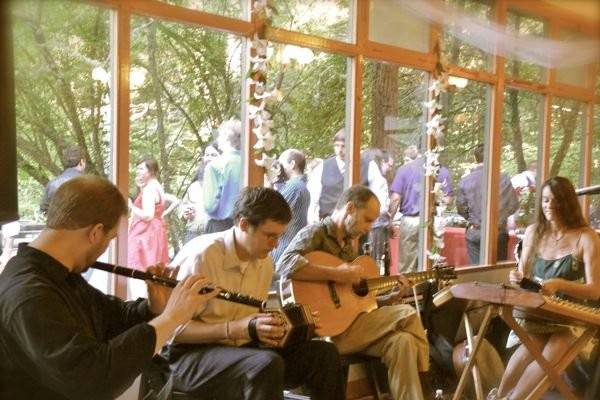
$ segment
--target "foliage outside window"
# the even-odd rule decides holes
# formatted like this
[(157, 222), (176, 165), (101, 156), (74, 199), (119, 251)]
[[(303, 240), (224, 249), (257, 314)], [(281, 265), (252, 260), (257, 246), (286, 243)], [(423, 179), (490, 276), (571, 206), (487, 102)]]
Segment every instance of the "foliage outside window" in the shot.
[[(476, 70), (489, 70), (491, 57), (482, 50), (468, 44), (453, 36), (445, 30), (443, 34), (442, 51), (445, 65), (456, 65), (465, 68)], [(472, 14), (477, 17), (487, 20), (493, 19), (493, 0), (445, 0), (447, 3)]]
[(249, 19), (248, 15), (247, 6), (250, 0), (160, 0), (170, 4), (197, 10), (228, 17), (242, 19)]
[[(84, 152), (86, 163), (86, 172), (110, 178), (112, 142), (111, 85), (110, 11), (85, 4), (53, 1), (21, 1), (12, 3), (13, 34), (17, 132), (17, 151), (19, 211), (21, 216), (20, 228), (24, 241), (31, 241), (43, 227), (46, 218), (40, 213), (40, 205), (46, 184), (66, 169), (62, 153), (68, 146), (78, 145)], [(105, 272), (91, 270), (86, 276), (95, 287), (108, 292), (108, 280)]]
[[(130, 192), (133, 197), (138, 193), (134, 183), (136, 163), (142, 156), (149, 155), (157, 160), (161, 171), (159, 180), (166, 192), (182, 199), (193, 180), (207, 144), (216, 139), (215, 131), (221, 122), (233, 118), (240, 118), (241, 76), (241, 39), (232, 35), (149, 18), (134, 17), (132, 21), (131, 86), (130, 149)], [(182, 243), (184, 232), (185, 222), (176, 211), (166, 217), (172, 253), (176, 253)]]
[[(442, 165), (446, 166), (449, 170), (453, 185), (455, 200), (458, 195), (461, 178), (467, 175), (475, 168), (477, 164), (474, 158), (474, 151), (478, 144), (485, 143), (489, 130), (489, 85), (469, 80), (465, 87), (445, 93), (442, 97), (442, 114), (445, 119), (446, 128), (444, 138), (444, 145), (445, 149), (440, 160)], [(466, 222), (458, 213), (454, 202), (448, 206), (448, 227), (459, 227), (464, 230)], [(464, 261), (456, 266), (467, 265), (468, 261)], [(481, 208), (485, 209), (483, 201), (483, 196), (481, 202)]]
[(309, 50), (287, 45), (273, 43), (272, 66), (269, 70), (269, 79), (279, 81), (283, 99), (272, 108), (272, 116), (276, 141), (276, 150), (278, 154), (289, 148), (295, 148), (304, 151), (308, 159), (325, 158), (332, 154), (332, 139), (336, 132), (345, 126), (347, 58), (342, 56)]
[[(518, 13), (509, 12), (507, 18), (507, 29), (512, 32), (518, 35), (523, 35), (541, 37), (545, 36), (545, 23), (541, 20), (525, 16)], [(512, 59), (507, 60), (505, 68), (506, 74), (518, 78), (536, 82), (542, 82), (545, 78), (545, 71), (543, 67), (533, 64)]]
[(351, 11), (353, 7), (353, 0), (272, 0), (269, 5), (273, 11), (271, 22), (272, 26), (289, 30), (327, 38), (348, 42), (352, 41), (352, 18)]
[(549, 176), (555, 176), (559, 175), (569, 178), (576, 187), (581, 186), (582, 181), (583, 143), (585, 104), (574, 100), (563, 98), (555, 98), (552, 105), (552, 114), (551, 118), (552, 128), (550, 165)]
[[(536, 187), (537, 169), (533, 177), (526, 172), (538, 158), (538, 152), (542, 129), (543, 113), (543, 97), (537, 94), (513, 89), (509, 89), (505, 92), (504, 103), (504, 110), (502, 130), (502, 148), (501, 161), (502, 171), (517, 180), (515, 188), (518, 192), (520, 205), (519, 210), (514, 217), (514, 228), (523, 229), (532, 222), (535, 210), (535, 199), (536, 193), (532, 189)], [(523, 179), (514, 178), (518, 173), (527, 179), (528, 187), (523, 186)]]

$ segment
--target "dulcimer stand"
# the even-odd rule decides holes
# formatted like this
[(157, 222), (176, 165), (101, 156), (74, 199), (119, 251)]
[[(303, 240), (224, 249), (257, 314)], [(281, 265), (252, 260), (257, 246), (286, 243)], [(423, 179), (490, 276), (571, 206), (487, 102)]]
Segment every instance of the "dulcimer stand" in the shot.
[[(539, 399), (551, 386), (555, 386), (565, 399), (574, 400), (578, 397), (571, 391), (566, 383), (561, 379), (560, 375), (569, 365), (593, 336), (600, 325), (600, 310), (564, 300), (544, 296), (538, 293), (529, 292), (501, 284), (495, 284), (475, 282), (467, 282), (454, 285), (445, 289), (434, 298), (434, 304), (439, 306), (451, 298), (457, 298), (482, 302), (486, 303), (484, 316), (477, 335), (474, 335), (472, 325), (469, 320), (468, 311), (464, 313), (463, 317), (469, 351), (467, 362), (460, 377), (458, 385), (452, 399), (459, 400), (463, 393), (470, 373), (473, 378), (476, 400), (485, 400), (480, 375), (475, 360), (493, 316), (500, 316), (515, 333), (546, 374), (527, 398), (527, 400)], [(584, 331), (558, 361), (554, 367), (543, 357), (542, 350), (533, 341), (528, 334), (516, 321), (513, 316), (513, 309), (523, 310), (530, 314), (552, 319), (558, 322), (566, 322), (578, 324), (584, 326)]]

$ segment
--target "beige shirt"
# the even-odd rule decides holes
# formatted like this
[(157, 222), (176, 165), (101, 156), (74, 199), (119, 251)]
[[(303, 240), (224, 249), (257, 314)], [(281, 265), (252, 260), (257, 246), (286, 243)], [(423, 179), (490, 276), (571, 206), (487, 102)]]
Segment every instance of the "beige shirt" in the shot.
[[(226, 290), (248, 295), (262, 300), (266, 300), (270, 286), (274, 269), (273, 262), (270, 255), (263, 259), (241, 262), (237, 255), (234, 243), (234, 227), (226, 231), (200, 236), (195, 242), (197, 253), (194, 270), (189, 272), (195, 272), (205, 276), (216, 285)], [(242, 319), (259, 311), (256, 308), (219, 299), (212, 299), (203, 306), (194, 319), (204, 323), (211, 324)], [(240, 345), (248, 342), (248, 340), (239, 340), (235, 341), (222, 341), (221, 343)]]

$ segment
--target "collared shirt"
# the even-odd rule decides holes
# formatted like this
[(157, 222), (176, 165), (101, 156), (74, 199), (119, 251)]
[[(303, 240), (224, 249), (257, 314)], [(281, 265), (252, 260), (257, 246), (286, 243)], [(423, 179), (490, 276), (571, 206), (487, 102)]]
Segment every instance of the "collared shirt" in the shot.
[(333, 255), (345, 261), (352, 261), (358, 256), (349, 237), (345, 238), (343, 245), (338, 242), (336, 232), (336, 226), (331, 217), (326, 217), (322, 221), (308, 226), (303, 229), (297, 234), (281, 257), (277, 264), (277, 270), (282, 278), (291, 277), (310, 262), (303, 256), (313, 251), (323, 251)]
[[(463, 177), (460, 181), (456, 204), (458, 213), (466, 219), (472, 225), (477, 227), (481, 226), (484, 183), (484, 173), (483, 164), (480, 164), (471, 171), (471, 173)], [(501, 173), (499, 185), (500, 202), (498, 206), (499, 213), (498, 226), (499, 229), (506, 229), (506, 223), (509, 216), (517, 211), (519, 205), (518, 198), (514, 190), (509, 177), (505, 173)]]
[(155, 329), (146, 323), (151, 317), (146, 301), (124, 302), (118, 298), (106, 295), (92, 287), (78, 274), (70, 273), (67, 268), (45, 253), (23, 244), (15, 257), (11, 259), (0, 277), (0, 399), (112, 399), (124, 392), (152, 359), (156, 340)]
[(64, 170), (63, 173), (52, 180), (47, 184), (43, 198), (40, 204), (40, 211), (43, 213), (47, 213), (50, 202), (54, 195), (56, 191), (62, 184), (75, 177), (84, 174), (75, 167), (71, 167)]
[[(400, 167), (397, 171), (391, 186), (391, 191), (401, 195), (401, 201), (399, 210), (403, 215), (412, 216), (419, 215), (421, 206), (421, 192), (423, 185), (424, 173), (425, 175), (424, 164), (425, 158), (422, 156)], [(442, 192), (447, 196), (452, 196), (453, 192), (452, 183), (448, 169), (444, 167), (440, 167), (436, 181), (442, 184)]]
[(287, 202), (292, 212), (292, 218), (286, 230), (278, 242), (278, 246), (271, 252), (272, 257), (275, 263), (291, 241), (298, 232), (307, 225), (307, 214), (311, 197), (306, 185), (306, 178), (304, 174), (300, 176), (296, 176), (290, 179), (278, 190)]
[(204, 190), (203, 197), (205, 211), (210, 219), (219, 220), (223, 220), (232, 217), (234, 205), (236, 199), (239, 193), (241, 186), (242, 173), (241, 156), (239, 151), (234, 150), (228, 153), (224, 153), (218, 158), (208, 163), (204, 173), (203, 186)]
[[(237, 255), (234, 238), (235, 227), (225, 231), (201, 236), (193, 239), (196, 250), (195, 264), (192, 271), (186, 271), (203, 275), (216, 285), (228, 291), (236, 292), (254, 297), (262, 300), (266, 300), (270, 286), (274, 268), (271, 257), (243, 262)], [(253, 307), (213, 298), (199, 309), (194, 319), (204, 323), (213, 324), (241, 319), (259, 311)], [(240, 340), (236, 341), (222, 341), (222, 343), (241, 345), (248, 342), (248, 340)]]

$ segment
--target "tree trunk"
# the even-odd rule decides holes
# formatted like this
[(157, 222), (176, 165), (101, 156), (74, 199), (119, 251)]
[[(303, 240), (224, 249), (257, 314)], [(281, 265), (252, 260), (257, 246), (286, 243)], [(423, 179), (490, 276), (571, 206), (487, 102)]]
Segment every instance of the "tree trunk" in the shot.
[(375, 63), (374, 83), (372, 87), (372, 134), (371, 147), (383, 149), (389, 149), (393, 145), (390, 136), (391, 130), (388, 126), (388, 132), (386, 132), (385, 122), (387, 117), (397, 118), (398, 114), (398, 66), (393, 64), (383, 63)]

